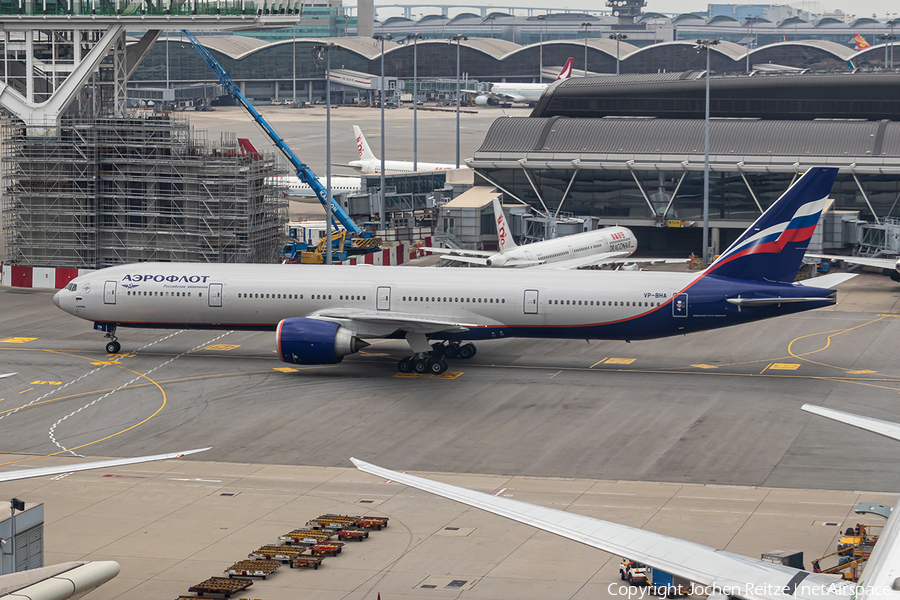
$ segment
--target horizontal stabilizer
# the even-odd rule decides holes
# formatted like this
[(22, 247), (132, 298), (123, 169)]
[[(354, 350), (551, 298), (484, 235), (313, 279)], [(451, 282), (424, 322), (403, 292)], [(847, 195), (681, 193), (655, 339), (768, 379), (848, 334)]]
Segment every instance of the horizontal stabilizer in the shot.
[(819, 297), (799, 298), (790, 297), (788, 298), (742, 298), (729, 298), (726, 302), (739, 306), (752, 306), (750, 307), (777, 305), (788, 303), (818, 302), (827, 301), (835, 302), (835, 299), (830, 297), (823, 298)]
[(805, 404), (800, 408), (807, 412), (815, 414), (836, 421), (840, 422), (868, 431), (899, 441), (900, 441), (900, 424), (868, 417), (860, 416), (832, 409), (809, 404)]
[(830, 289), (856, 276), (856, 273), (832, 273), (830, 274), (816, 277), (796, 282), (799, 284), (808, 287), (814, 287)]

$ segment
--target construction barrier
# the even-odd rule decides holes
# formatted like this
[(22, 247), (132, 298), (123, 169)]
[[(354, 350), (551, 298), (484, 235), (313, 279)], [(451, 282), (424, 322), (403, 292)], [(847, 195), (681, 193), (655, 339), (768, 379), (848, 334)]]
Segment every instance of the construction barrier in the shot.
[(2, 279), (0, 279), (0, 285), (14, 287), (46, 289), (60, 289), (64, 287), (74, 278), (93, 271), (89, 269), (28, 267), (2, 264)]
[(384, 265), (391, 266), (396, 266), (413, 259), (425, 256), (426, 252), (420, 247), (432, 245), (432, 238), (428, 237), (420, 242), (414, 243), (408, 242), (404, 242), (400, 245), (385, 249), (381, 251), (364, 255), (340, 262), (336, 262), (333, 264), (350, 265), (359, 265), (364, 264), (380, 266)]

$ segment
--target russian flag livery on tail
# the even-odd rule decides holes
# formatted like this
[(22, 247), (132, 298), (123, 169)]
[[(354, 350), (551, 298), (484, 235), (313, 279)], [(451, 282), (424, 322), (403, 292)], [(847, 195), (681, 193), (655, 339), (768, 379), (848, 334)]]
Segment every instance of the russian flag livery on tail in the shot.
[(790, 188), (710, 266), (706, 273), (739, 279), (781, 282), (793, 282), (796, 276), (839, 169), (816, 167), (809, 170)]

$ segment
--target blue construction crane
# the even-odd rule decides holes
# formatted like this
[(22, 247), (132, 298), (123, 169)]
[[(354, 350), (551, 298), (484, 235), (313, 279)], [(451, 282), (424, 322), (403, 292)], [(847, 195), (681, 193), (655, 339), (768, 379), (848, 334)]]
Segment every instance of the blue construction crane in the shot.
[[(352, 238), (359, 240), (353, 247), (366, 252), (377, 251), (379, 244), (371, 233), (360, 228), (340, 206), (333, 199), (328, 197), (326, 188), (311, 169), (297, 157), (284, 141), (244, 95), (239, 87), (206, 48), (187, 30), (181, 30), (215, 74), (228, 95), (235, 99), (248, 111), (255, 121), (287, 158), (295, 169), (299, 179), (310, 186), (321, 203), (332, 215), (332, 223), (336, 219)], [(365, 238), (369, 243), (363, 242), (359, 238)], [(348, 239), (347, 246), (352, 245)]]

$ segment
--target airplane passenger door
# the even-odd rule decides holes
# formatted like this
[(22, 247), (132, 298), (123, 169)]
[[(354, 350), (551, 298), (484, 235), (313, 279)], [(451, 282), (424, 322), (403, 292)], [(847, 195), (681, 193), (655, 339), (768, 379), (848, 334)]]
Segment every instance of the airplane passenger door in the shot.
[(688, 294), (684, 293), (681, 293), (674, 296), (672, 305), (673, 317), (688, 317)]
[(208, 296), (208, 305), (211, 307), (221, 307), (222, 305), (223, 284), (218, 283), (214, 283), (209, 285)]
[(116, 299), (117, 281), (106, 281), (104, 285), (104, 304), (112, 305), (116, 304)]
[(524, 295), (524, 314), (538, 314), (538, 296), (539, 294), (537, 290), (525, 290)]
[(376, 297), (376, 306), (377, 310), (383, 310), (387, 311), (390, 310), (391, 298), (391, 287), (378, 287)]

